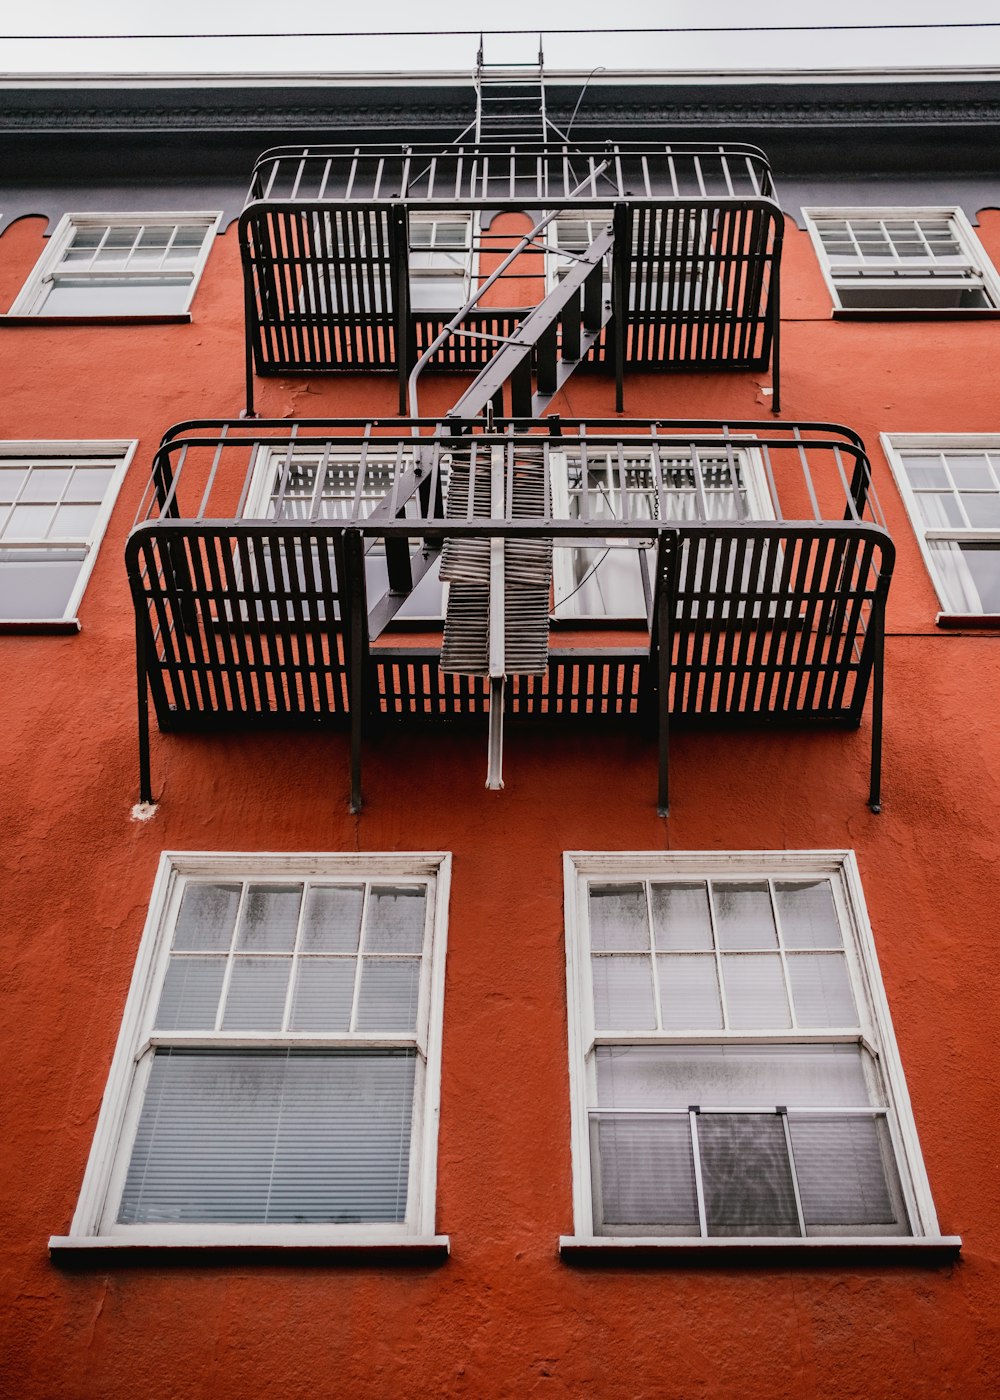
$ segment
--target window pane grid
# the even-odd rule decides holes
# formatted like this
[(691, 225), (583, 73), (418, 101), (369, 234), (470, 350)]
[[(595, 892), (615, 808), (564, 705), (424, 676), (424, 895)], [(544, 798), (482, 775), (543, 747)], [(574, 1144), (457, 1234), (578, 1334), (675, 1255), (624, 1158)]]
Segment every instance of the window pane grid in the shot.
[[(934, 453), (916, 451), (902, 453), (901, 458), (924, 524), (929, 528), (979, 530), (992, 528), (991, 519), (995, 517), (995, 527), (1000, 533), (1000, 457), (987, 451), (953, 451)], [(978, 479), (976, 487), (956, 481), (956, 470)], [(970, 515), (970, 505), (973, 513), (981, 518), (974, 521)]]
[[(2, 457), (0, 461), (0, 539), (6, 545), (46, 544), (56, 541), (86, 546), (116, 464), (107, 458), (41, 458), (35, 459)], [(58, 528), (63, 522), (81, 527), (71, 530)]]
[[(595, 1030), (602, 1035), (654, 1031), (659, 1034), (720, 1028), (723, 1032), (766, 1033), (860, 1028), (842, 936), (829, 919), (830, 941), (824, 942), (821, 935), (803, 946), (790, 946), (782, 924), (776, 883), (786, 899), (807, 898), (814, 887), (829, 890), (829, 881), (784, 881), (762, 878), (750, 881), (705, 881), (711, 950), (670, 945), (668, 954), (657, 942), (653, 890), (684, 889), (702, 882), (643, 882), (647, 925), (643, 946), (592, 949)], [(750, 931), (748, 946), (735, 946), (728, 918), (723, 922), (718, 904), (719, 895), (732, 899), (765, 895), (769, 928), (758, 933)], [(679, 1021), (672, 1001), (670, 971), (687, 963), (689, 968), (675, 979), (687, 994), (683, 1003), (689, 1020)], [(650, 993), (652, 1025), (644, 1024), (636, 1008), (646, 1005), (640, 994), (640, 966)], [(595, 887), (591, 897), (610, 899), (615, 886)], [(715, 983), (694, 971), (710, 962), (714, 967)], [(718, 1022), (711, 1009), (717, 999)], [(829, 909), (835, 912), (830, 894)]]
[(165, 272), (189, 282), (193, 275), (208, 231), (207, 226), (167, 225), (139, 224), (77, 225), (56, 266), (50, 274), (54, 281), (68, 277), (93, 279), (116, 278), (124, 274), (154, 275)]
[[(388, 884), (376, 881), (335, 884), (313, 881), (263, 883), (242, 880), (226, 947), (191, 947), (180, 913), (177, 921), (161, 998), (153, 1027), (159, 1041), (173, 1029), (202, 1030), (210, 1037), (243, 1030), (287, 1036), (302, 1030), (321, 1035), (389, 1034), (416, 1036), (428, 904), (426, 886), (419, 883)], [(352, 949), (303, 947), (314, 895), (334, 891), (362, 894), (357, 937)], [(298, 895), (294, 932), (284, 947), (263, 947), (256, 943), (248, 912), (252, 900)], [(421, 927), (403, 928), (402, 947), (374, 946), (376, 915), (373, 911), (373, 891), (380, 904), (413, 898)], [(170, 1021), (170, 1016), (189, 1016), (207, 992), (206, 976), (223, 960), (225, 964), (210, 1024)], [(190, 882), (183, 893), (221, 891), (228, 887)], [(344, 1001), (330, 995), (350, 981), (350, 997)], [(300, 999), (309, 1025), (294, 1024)], [(272, 920), (263, 937), (285, 937)], [(188, 972), (200, 966), (206, 970), (192, 981), (188, 1000)], [(286, 967), (280, 995), (280, 1014), (274, 1015), (283, 963)], [(382, 938), (400, 938), (390, 925)], [(348, 1014), (338, 1019), (337, 1007)]]
[(957, 274), (981, 281), (980, 275), (964, 249), (953, 219), (945, 216), (904, 218), (889, 220), (881, 218), (816, 218), (816, 227), (833, 269), (838, 275), (865, 274), (870, 270), (879, 275), (936, 274), (939, 270), (948, 275)]

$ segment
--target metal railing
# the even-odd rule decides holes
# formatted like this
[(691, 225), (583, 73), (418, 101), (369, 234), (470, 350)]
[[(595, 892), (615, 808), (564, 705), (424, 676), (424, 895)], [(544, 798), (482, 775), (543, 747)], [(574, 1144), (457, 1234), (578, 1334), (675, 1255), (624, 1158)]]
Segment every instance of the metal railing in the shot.
[(775, 202), (774, 184), (768, 160), (759, 148), (745, 143), (608, 141), (603, 143), (521, 142), (514, 143), (464, 144), (446, 148), (430, 145), (352, 147), (344, 145), (272, 148), (259, 156), (252, 174), (247, 207), (259, 202), (434, 205), (444, 208), (515, 208), (604, 205), (618, 201), (710, 200)]

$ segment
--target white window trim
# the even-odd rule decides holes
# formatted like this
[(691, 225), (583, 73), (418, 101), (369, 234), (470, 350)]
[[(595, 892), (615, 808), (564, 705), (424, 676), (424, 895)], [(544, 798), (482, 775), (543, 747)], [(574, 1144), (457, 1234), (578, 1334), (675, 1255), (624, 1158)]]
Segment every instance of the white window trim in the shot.
[[(762, 851), (566, 852), (564, 858), (569, 1063), (574, 1235), (560, 1237), (560, 1248), (567, 1256), (601, 1250), (698, 1252), (707, 1249), (812, 1251), (850, 1247), (895, 1249), (926, 1245), (956, 1250), (961, 1239), (941, 1236), (922, 1157), (854, 851)], [(842, 898), (842, 907), (852, 931), (868, 995), (866, 1008), (878, 1039), (878, 1062), (885, 1081), (890, 1109), (888, 1118), (904, 1198), (912, 1229), (911, 1236), (763, 1237), (716, 1238), (595, 1236), (593, 1218), (586, 1061), (593, 1040), (589, 996), (588, 882), (617, 881), (663, 877), (709, 879), (765, 875), (775, 878), (827, 875)], [(763, 1037), (739, 1033), (712, 1032), (702, 1036), (653, 1034), (601, 1037), (615, 1042), (680, 1043), (759, 1042)], [(821, 1041), (824, 1036), (793, 1032), (784, 1037), (768, 1036), (769, 1041)], [(833, 1033), (827, 1038), (844, 1041)]]
[(984, 529), (957, 527), (929, 528), (922, 522), (918, 506), (903, 463), (902, 454), (908, 451), (986, 451), (1000, 454), (1000, 434), (953, 433), (949, 434), (915, 434), (881, 433), (880, 441), (906, 509), (926, 567), (941, 606), (935, 620), (972, 616), (987, 618), (999, 616), (988, 612), (972, 614), (955, 610), (943, 586), (930, 543), (940, 540), (1000, 542), (1000, 529)]
[[(76, 1211), (68, 1235), (49, 1238), (50, 1251), (120, 1248), (209, 1248), (226, 1247), (383, 1249), (432, 1247), (447, 1252), (448, 1238), (435, 1234), (438, 1129), (439, 1125), (444, 976), (451, 859), (450, 853), (377, 854), (164, 852), (160, 859), (121, 1026)], [(428, 1010), (425, 1042), (417, 1041), (424, 1064), (423, 1102), (415, 1102), (406, 1223), (353, 1225), (137, 1225), (102, 1229), (101, 1221), (113, 1203), (127, 1167), (125, 1147), (141, 1107), (142, 1095), (134, 1090), (135, 1068), (145, 1047), (140, 1041), (154, 996), (158, 995), (184, 876), (272, 880), (316, 878), (395, 880), (428, 879), (431, 892), (431, 945), (424, 972)], [(266, 1047), (268, 1035), (235, 1038)], [(354, 1037), (354, 1043), (372, 1044), (378, 1037)], [(295, 1042), (309, 1045), (309, 1036), (299, 1036)], [(322, 1037), (324, 1047), (335, 1038)]]
[(101, 458), (120, 458), (107, 488), (99, 511), (89, 535), (79, 541), (51, 540), (34, 541), (30, 540), (5, 541), (0, 544), (0, 549), (13, 551), (76, 548), (87, 550), (81, 565), (76, 584), (61, 618), (6, 619), (0, 616), (0, 626), (15, 627), (31, 627), (49, 624), (72, 624), (79, 630), (79, 623), (76, 615), (91, 574), (121, 487), (138, 445), (138, 439), (126, 440), (5, 440), (0, 443), (0, 464), (6, 458), (30, 457), (34, 460), (51, 458), (54, 464), (68, 459)]
[[(10, 309), (9, 315), (63, 318), (63, 313), (45, 311), (43, 302), (47, 289), (47, 281), (59, 265), (75, 229), (92, 225), (141, 223), (150, 226), (172, 226), (186, 222), (204, 224), (205, 233), (200, 252), (190, 275), (190, 287), (183, 306), (176, 311), (164, 313), (123, 312), (105, 311), (96, 304), (93, 312), (77, 313), (84, 319), (91, 316), (113, 319), (144, 319), (148, 316), (188, 316), (205, 266), (223, 218), (223, 211), (195, 211), (142, 213), (118, 211), (109, 213), (66, 213), (49, 238), (48, 243)], [(83, 274), (93, 276), (98, 287), (101, 274)]]
[[(822, 218), (890, 220), (894, 219), (947, 218), (953, 222), (961, 244), (981, 276), (983, 288), (992, 304), (990, 308), (941, 308), (938, 314), (953, 317), (982, 315), (984, 311), (1000, 309), (1000, 279), (963, 209), (958, 206), (842, 206), (838, 207), (803, 207), (802, 212), (806, 229), (810, 236), (825, 281), (832, 298), (834, 314), (840, 316), (883, 316), (887, 319), (914, 314), (933, 315), (936, 309), (916, 307), (911, 308), (845, 307), (841, 299), (834, 272), (815, 221)], [(927, 280), (915, 268), (911, 277), (893, 277), (891, 286), (926, 285)], [(876, 276), (864, 278), (866, 285), (882, 285)], [(947, 285), (947, 277), (934, 278), (936, 283)], [(971, 285), (963, 279), (962, 286)]]

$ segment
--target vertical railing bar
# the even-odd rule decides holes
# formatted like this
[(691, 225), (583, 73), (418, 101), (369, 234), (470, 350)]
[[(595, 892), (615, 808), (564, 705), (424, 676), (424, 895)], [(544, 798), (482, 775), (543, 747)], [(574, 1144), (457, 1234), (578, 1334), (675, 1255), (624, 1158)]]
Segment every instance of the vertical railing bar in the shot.
[(707, 1221), (697, 1122), (699, 1110), (698, 1106), (690, 1106), (688, 1111), (691, 1139), (696, 1191), (700, 1235), (703, 1239), (708, 1237)]
[(787, 1111), (786, 1107), (780, 1106), (776, 1110), (781, 1119), (784, 1135), (794, 1195), (798, 1223), (801, 1236), (806, 1238), (806, 1229), (801, 1198), (790, 1133)]
[(328, 469), (332, 446), (331, 440), (327, 439), (321, 458), (317, 465), (316, 478), (311, 499), (308, 518), (310, 523), (317, 522), (320, 503)]

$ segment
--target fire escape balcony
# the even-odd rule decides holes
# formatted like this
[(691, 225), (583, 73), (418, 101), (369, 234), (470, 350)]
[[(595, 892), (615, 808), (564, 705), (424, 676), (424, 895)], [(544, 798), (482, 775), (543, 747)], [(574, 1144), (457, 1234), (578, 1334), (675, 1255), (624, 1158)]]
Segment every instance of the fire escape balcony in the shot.
[[(502, 721), (637, 728), (659, 746), (658, 808), (668, 803), (668, 731), (678, 725), (859, 725), (871, 689), (871, 806), (879, 806), (884, 608), (895, 555), (873, 491), (869, 461), (858, 435), (835, 425), (774, 422), (580, 421), (552, 417), (539, 421), (218, 420), (181, 423), (165, 435), (125, 554), (136, 620), (142, 801), (151, 802), (149, 696), (161, 731), (341, 725), (351, 733), (351, 805), (360, 808), (363, 735), (382, 726), (421, 728), (466, 722), (490, 727), (490, 786), (498, 786)], [(638, 617), (613, 616), (630, 588)]]
[[(615, 372), (620, 387), (625, 368), (773, 370), (775, 412), (778, 408), (779, 271), (783, 224), (767, 159), (750, 144), (611, 142), (585, 145), (523, 142), (513, 145), (275, 148), (258, 158), (239, 228), (245, 291), (247, 406), (253, 412), (254, 375), (391, 370), (398, 374), (401, 414), (408, 411), (406, 377), (479, 282), (491, 256), (504, 250), (504, 236), (488, 232), (494, 214), (506, 211), (557, 216), (532, 246), (542, 270), (527, 273), (541, 283), (535, 305), (586, 250), (603, 224), (614, 231), (600, 290), (607, 310), (585, 362)], [(477, 305), (432, 354), (428, 369), (479, 372), (524, 319), (525, 260), (511, 270), (521, 288), (518, 305)]]

